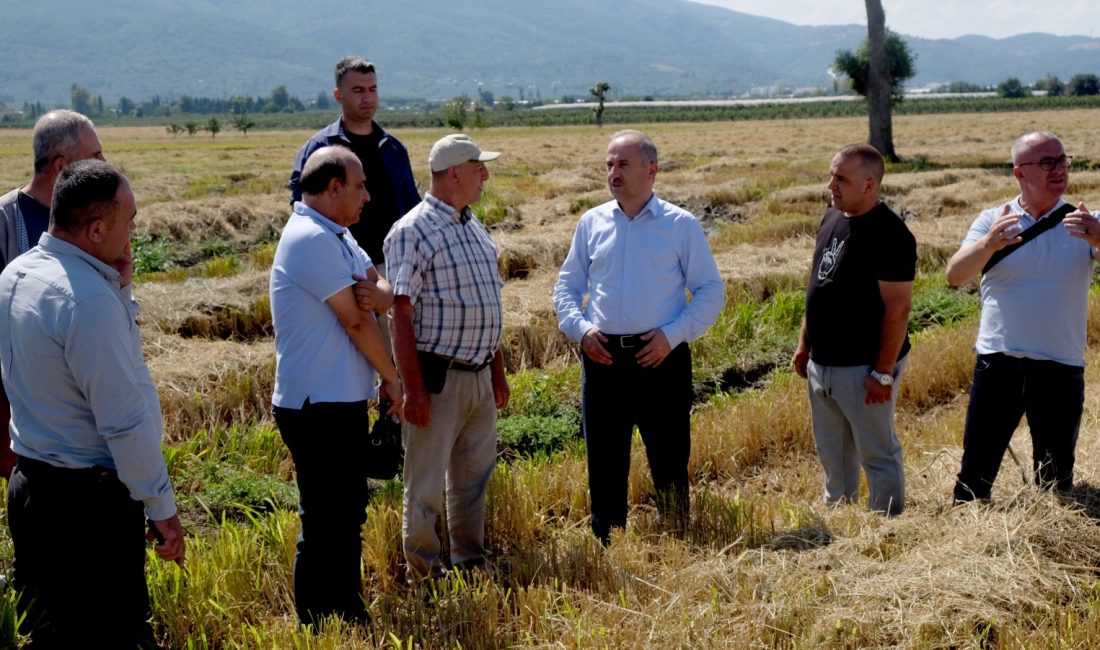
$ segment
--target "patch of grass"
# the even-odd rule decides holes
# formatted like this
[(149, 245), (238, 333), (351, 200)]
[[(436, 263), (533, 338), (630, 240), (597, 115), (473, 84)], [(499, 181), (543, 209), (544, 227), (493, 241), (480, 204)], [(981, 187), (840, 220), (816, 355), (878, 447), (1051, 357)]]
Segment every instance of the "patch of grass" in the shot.
[(201, 264), (200, 274), (204, 277), (210, 278), (229, 277), (237, 274), (241, 269), (237, 255), (228, 255), (207, 260)]
[(295, 486), (268, 474), (261, 473), (246, 467), (234, 466), (225, 462), (203, 462), (184, 475), (182, 485), (188, 488), (187, 492), (180, 495), (178, 499), (181, 507), (205, 511), (213, 523), (228, 520), (245, 521), (249, 512), (294, 511), (298, 504), (298, 494)]
[(269, 296), (263, 294), (243, 308), (239, 306), (209, 306), (200, 314), (187, 316), (177, 325), (166, 323), (160, 325), (163, 330), (172, 331), (186, 338), (195, 337), (244, 341), (251, 341), (274, 336), (273, 323)]
[[(815, 237), (820, 216), (807, 216), (803, 214), (784, 212), (767, 216), (759, 215), (744, 222), (734, 223), (723, 225), (715, 237), (715, 247), (735, 246), (741, 244), (767, 245), (774, 244), (799, 236)], [(770, 201), (767, 209), (772, 209), (780, 204), (776, 201)]]
[(575, 411), (579, 408), (581, 367), (579, 363), (572, 363), (562, 369), (536, 369), (524, 370), (509, 377), (511, 396), (508, 408), (501, 412), (501, 419), (520, 416), (535, 417), (554, 417), (559, 415), (562, 407), (567, 405)]
[(578, 439), (581, 434), (581, 420), (579, 410), (567, 404), (560, 404), (553, 416), (534, 415), (505, 417), (498, 419), (497, 425), (498, 435), (511, 451), (519, 455), (529, 457), (549, 456), (562, 450), (572, 441)]
[(729, 301), (713, 326), (693, 344), (694, 374), (697, 382), (713, 381), (731, 368), (744, 371), (758, 367), (784, 363), (797, 342), (798, 332), (805, 306), (805, 297), (803, 291), (788, 290), (775, 293), (762, 300), (744, 299)]
[(980, 310), (980, 298), (975, 294), (954, 290), (948, 286), (940, 273), (930, 275), (921, 275), (914, 284), (913, 302), (909, 317), (909, 332), (914, 333), (931, 326), (953, 323), (976, 315)]
[(576, 199), (571, 202), (568, 209), (569, 214), (576, 215), (584, 212), (600, 204), (603, 201), (593, 196), (583, 196)]
[(165, 645), (174, 648), (281, 647), (336, 647), (336, 644), (316, 645), (307, 639), (281, 644), (274, 639), (292, 635), (300, 637), (303, 633), (296, 630), (290, 634), (271, 623), (271, 616), (293, 616), (292, 571), (298, 519), (294, 512), (277, 511), (268, 514), (250, 513), (245, 522), (225, 521), (203, 535), (190, 535), (187, 541), (188, 557), (184, 569), (155, 559), (150, 549), (146, 569), (155, 626)]
[(205, 512), (213, 524), (226, 519), (246, 521), (252, 513), (296, 509), (298, 502), (297, 490), (289, 480), (290, 457), (277, 430), (269, 424), (251, 427), (229, 426), (198, 430), (187, 442), (166, 449), (166, 459), (181, 506), (193, 513)]
[(510, 203), (507, 201), (490, 186), (487, 186), (478, 202), (471, 206), (472, 210), (486, 227), (492, 226), (502, 222), (509, 216)]
[(154, 238), (145, 233), (139, 233), (132, 238), (131, 242), (134, 271), (134, 276), (142, 276), (165, 271), (170, 265), (168, 252), (172, 244), (167, 239), (159, 238)]
[(252, 268), (261, 269), (266, 269), (271, 267), (277, 246), (277, 242), (272, 241), (262, 243), (251, 250), (248, 254), (249, 264)]
[(233, 245), (221, 237), (213, 237), (203, 241), (199, 248), (201, 259), (207, 259), (230, 255), (236, 251)]
[[(261, 194), (277, 193), (283, 190), (286, 182), (285, 178), (275, 173), (258, 174), (249, 172), (228, 172), (230, 173), (207, 175), (189, 178), (181, 193), (182, 199), (194, 199), (215, 196), (247, 196)], [(222, 160), (229, 160), (228, 156)]]

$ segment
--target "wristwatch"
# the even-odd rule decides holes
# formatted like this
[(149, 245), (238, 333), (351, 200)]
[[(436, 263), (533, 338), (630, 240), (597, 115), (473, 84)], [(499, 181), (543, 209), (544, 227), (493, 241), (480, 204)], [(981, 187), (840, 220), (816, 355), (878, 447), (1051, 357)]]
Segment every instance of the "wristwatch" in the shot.
[(894, 380), (891, 374), (885, 373), (880, 373), (873, 369), (871, 369), (870, 376), (877, 381), (884, 387), (888, 387), (892, 386)]

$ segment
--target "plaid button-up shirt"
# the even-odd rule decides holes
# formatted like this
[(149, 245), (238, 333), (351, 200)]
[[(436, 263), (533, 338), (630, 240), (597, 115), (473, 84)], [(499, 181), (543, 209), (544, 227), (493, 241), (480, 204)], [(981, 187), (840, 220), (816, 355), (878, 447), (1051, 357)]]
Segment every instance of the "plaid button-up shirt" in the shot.
[(394, 294), (408, 296), (414, 307), (413, 325), (419, 350), (453, 358), (466, 363), (489, 362), (500, 345), (502, 334), (502, 304), (500, 291), (503, 285), (498, 268), (498, 252), (484, 227), (467, 208), (461, 213), (429, 194), (425, 194), (424, 200), (393, 225), (384, 242), (384, 253)]

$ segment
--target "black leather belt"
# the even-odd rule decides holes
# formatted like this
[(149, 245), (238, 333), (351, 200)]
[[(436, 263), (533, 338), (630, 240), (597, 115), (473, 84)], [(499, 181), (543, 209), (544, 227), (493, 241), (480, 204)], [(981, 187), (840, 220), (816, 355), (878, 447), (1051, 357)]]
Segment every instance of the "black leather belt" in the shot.
[(470, 372), (478, 372), (487, 367), (491, 363), (491, 359), (479, 364), (467, 363), (454, 358), (436, 354), (426, 353), (436, 358), (448, 369)]
[(59, 467), (52, 464), (27, 457), (19, 456), (17, 460), (17, 466), (25, 476), (49, 476), (56, 480), (81, 481), (93, 481), (118, 480), (116, 470), (100, 466), (96, 466), (85, 468), (71, 468)]
[(604, 335), (608, 340), (606, 346), (611, 349), (619, 349), (626, 350), (643, 348), (647, 342), (642, 339), (640, 334), (616, 335), (606, 334)]

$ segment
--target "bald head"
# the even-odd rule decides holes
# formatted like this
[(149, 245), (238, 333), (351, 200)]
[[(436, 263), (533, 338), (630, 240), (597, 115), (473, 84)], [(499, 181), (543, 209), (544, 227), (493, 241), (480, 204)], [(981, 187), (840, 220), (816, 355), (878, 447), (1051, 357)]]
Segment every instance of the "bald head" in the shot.
[(1060, 142), (1057, 136), (1049, 130), (1034, 130), (1022, 134), (1015, 139), (1011, 147), (1011, 158), (1013, 165), (1017, 165), (1024, 160), (1032, 149), (1050, 142)]
[(363, 204), (371, 199), (365, 185), (366, 180), (362, 165), (355, 154), (342, 146), (329, 146), (317, 150), (307, 160), (301, 176), (302, 202), (338, 225), (348, 227), (359, 220)]
[(304, 195), (316, 196), (326, 192), (332, 180), (338, 180), (342, 185), (347, 183), (349, 165), (359, 165), (358, 159), (353, 152), (343, 146), (335, 145), (321, 148), (314, 152), (306, 162), (300, 178), (301, 188)]

